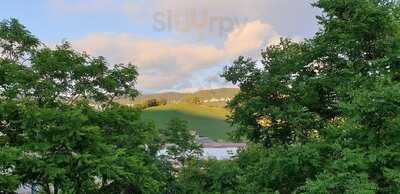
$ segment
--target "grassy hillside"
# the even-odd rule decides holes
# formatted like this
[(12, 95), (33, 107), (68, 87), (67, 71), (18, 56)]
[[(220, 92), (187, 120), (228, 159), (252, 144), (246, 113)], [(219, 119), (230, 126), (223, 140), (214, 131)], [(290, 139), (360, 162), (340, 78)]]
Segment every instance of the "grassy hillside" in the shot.
[[(140, 104), (150, 99), (164, 99), (169, 103), (180, 103), (184, 102), (184, 99), (189, 96), (194, 96), (198, 97), (202, 101), (211, 99), (216, 98), (214, 99), (227, 98), (232, 98), (239, 92), (239, 88), (221, 88), (219, 89), (201, 90), (196, 92), (190, 93), (168, 92), (164, 93), (150, 94), (141, 95), (136, 98), (135, 98), (134, 102), (128, 99), (119, 99), (118, 101), (123, 104)], [(216, 105), (221, 107), (226, 104), (223, 102), (221, 103), (213, 103)]]
[(225, 120), (228, 113), (227, 109), (216, 107), (210, 107), (202, 105), (198, 105), (182, 103), (177, 104), (169, 104), (164, 106), (154, 107), (149, 108), (145, 110), (143, 114), (143, 118), (147, 120), (151, 120), (155, 121), (157, 127), (161, 128), (165, 127), (166, 123), (173, 118), (180, 118), (188, 121), (190, 129), (195, 129), (200, 131), (200, 135), (209, 137), (215, 140), (226, 140), (228, 137), (227, 133), (233, 130), (231, 127)]

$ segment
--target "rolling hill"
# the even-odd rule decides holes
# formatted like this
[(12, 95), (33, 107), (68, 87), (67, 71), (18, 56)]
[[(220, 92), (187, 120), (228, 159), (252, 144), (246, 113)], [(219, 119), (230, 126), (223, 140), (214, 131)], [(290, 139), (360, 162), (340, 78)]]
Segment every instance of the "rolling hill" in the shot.
[[(198, 130), (201, 136), (206, 136), (214, 140), (224, 141), (228, 140), (228, 133), (234, 129), (226, 121), (226, 117), (229, 113), (225, 107), (227, 100), (232, 99), (240, 90), (236, 88), (221, 88), (219, 89), (201, 90), (196, 92), (190, 93), (169, 92), (163, 93), (140, 95), (134, 101), (124, 98), (118, 100), (118, 102), (126, 105), (130, 105), (134, 106), (143, 104), (147, 101), (153, 99), (162, 100), (160, 99), (166, 100), (167, 104), (166, 105), (147, 108), (143, 111), (142, 117), (146, 120), (154, 121), (157, 128), (164, 128), (168, 121), (173, 118), (179, 118), (188, 121), (189, 128), (193, 130)], [(186, 99), (191, 97), (196, 97), (201, 100), (201, 104), (197, 104), (187, 103)]]
[(226, 117), (229, 113), (225, 108), (217, 107), (211, 107), (203, 105), (199, 105), (184, 103), (177, 103), (175, 104), (168, 104), (163, 106), (153, 107), (144, 110), (142, 117), (146, 120), (153, 120), (158, 128), (163, 128), (170, 119), (175, 118), (179, 118), (188, 121), (189, 128), (194, 130), (198, 130), (201, 136), (206, 136), (214, 140), (224, 141), (228, 139), (228, 133), (234, 129), (225, 121)]
[(218, 106), (223, 107), (226, 103), (226, 99), (231, 99), (239, 92), (239, 88), (219, 88), (221, 89), (200, 90), (196, 92), (190, 93), (169, 92), (152, 94), (147, 94), (141, 95), (135, 98), (133, 102), (128, 99), (119, 99), (118, 101), (123, 104), (141, 104), (148, 100), (153, 99), (162, 99), (167, 100), (168, 104), (175, 103), (181, 103), (185, 101), (185, 98), (192, 96), (198, 97), (201, 101), (205, 101), (204, 104), (214, 106)]

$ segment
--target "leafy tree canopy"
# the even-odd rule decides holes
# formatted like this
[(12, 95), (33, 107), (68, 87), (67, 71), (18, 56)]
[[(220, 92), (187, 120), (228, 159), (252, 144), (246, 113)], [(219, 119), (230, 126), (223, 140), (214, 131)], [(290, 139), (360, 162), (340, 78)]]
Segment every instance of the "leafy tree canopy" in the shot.
[(255, 149), (251, 146), (238, 156), (238, 165), (244, 170), (240, 180), (244, 180), (245, 190), (251, 193), (270, 192), (291, 193), (396, 193), (400, 189), (396, 173), (400, 167), (399, 154), (400, 85), (399, 81), (400, 63), (400, 6), (398, 1), (384, 0), (356, 0), (352, 1), (334, 0), (318, 0), (313, 5), (323, 10), (323, 14), (317, 18), (321, 28), (313, 38), (297, 42), (282, 38), (280, 44), (269, 47), (262, 51), (260, 62), (250, 58), (240, 57), (230, 66), (226, 67), (222, 76), (240, 87), (240, 92), (227, 106), (233, 111), (230, 120), (238, 129), (234, 135), (238, 138), (244, 136), (253, 142), (262, 146)]
[[(172, 176), (169, 166), (156, 155), (166, 142), (161, 142), (162, 134), (152, 123), (141, 121), (139, 109), (124, 106), (114, 103), (114, 99), (121, 97), (136, 97), (138, 92), (135, 88), (136, 79), (138, 74), (135, 66), (131, 64), (121, 64), (111, 65), (102, 57), (92, 57), (85, 53), (75, 51), (67, 41), (53, 49), (45, 46), (14, 18), (0, 22), (0, 155), (0, 193), (13, 193), (21, 185), (35, 185), (41, 192), (48, 193), (161, 193), (166, 191)], [(176, 121), (180, 134), (189, 130), (180, 121)], [(179, 145), (187, 146), (182, 138)], [(178, 147), (180, 151), (185, 152), (186, 147)]]

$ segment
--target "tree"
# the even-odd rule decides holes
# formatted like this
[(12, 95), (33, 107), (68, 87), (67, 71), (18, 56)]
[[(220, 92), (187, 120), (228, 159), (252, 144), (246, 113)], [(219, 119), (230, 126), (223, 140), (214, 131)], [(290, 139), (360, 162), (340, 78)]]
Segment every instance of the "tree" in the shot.
[(151, 107), (159, 106), (158, 105), (157, 99), (150, 99), (145, 102), (145, 106), (146, 108)]
[[(185, 123), (178, 120), (172, 120), (166, 129), (158, 131), (153, 124), (140, 120), (140, 110), (112, 103), (114, 98), (127, 95), (133, 97), (138, 93), (134, 87), (137, 74), (135, 67), (131, 65), (108, 66), (106, 60), (101, 57), (94, 58), (75, 51), (66, 42), (55, 49), (46, 48), (21, 25), (15, 20), (5, 21), (0, 24), (0, 44), (3, 52), (0, 61), (0, 184), (2, 192), (12, 192), (19, 184), (38, 184), (45, 193), (68, 193), (313, 193), (398, 193), (400, 186), (400, 143), (400, 82), (400, 5), (398, 1), (388, 0), (318, 0), (313, 5), (323, 10), (323, 15), (317, 17), (321, 30), (312, 38), (297, 43), (283, 38), (278, 45), (268, 46), (261, 54), (261, 61), (240, 56), (232, 65), (225, 68), (223, 77), (240, 87), (240, 91), (228, 105), (232, 113), (229, 121), (238, 128), (235, 134), (237, 138), (248, 137), (249, 143), (232, 161), (198, 160), (185, 154), (196, 152), (198, 148)], [(156, 155), (163, 145), (167, 145), (173, 158), (184, 162), (182, 168), (176, 172), (166, 160), (161, 159)]]
[(146, 100), (143, 105), (144, 108), (146, 108), (158, 106), (162, 106), (167, 104), (167, 100), (163, 99), (148, 99), (150, 100)]
[(0, 182), (1, 192), (14, 192), (19, 185), (27, 184), (36, 185), (45, 193), (161, 193), (167, 185), (165, 178), (169, 172), (164, 170), (156, 154), (161, 145), (159, 141), (160, 135), (152, 123), (140, 121), (140, 110), (115, 104), (113, 99), (125, 96), (135, 97), (138, 93), (134, 86), (136, 82), (137, 74), (136, 67), (130, 64), (109, 65), (104, 57), (93, 57), (76, 51), (66, 42), (53, 49), (46, 47), (16, 20), (12, 19), (0, 22), (0, 45), (2, 52), (0, 59), (0, 170), (1, 175)]
[(19, 62), (24, 62), (29, 59), (30, 56), (36, 49), (40, 44), (39, 40), (35, 37), (22, 25), (16, 19), (12, 18), (12, 19), (0, 22), (0, 46), (2, 49), (1, 53), (1, 57), (3, 60)]
[(20, 154), (19, 150), (12, 147), (7, 147), (5, 146), (0, 148), (0, 189), (1, 187), (0, 193), (12, 193), (16, 191), (19, 186), (20, 181), (20, 177), (12, 172), (15, 170), (15, 166), (17, 162), (17, 159)]
[(166, 128), (162, 133), (164, 137), (164, 140), (166, 144), (167, 155), (169, 156), (169, 159), (176, 160), (183, 164), (185, 163), (185, 161), (198, 158), (202, 154), (200, 147), (196, 141), (196, 136), (195, 132), (189, 130), (188, 126), (186, 121), (178, 119), (179, 118), (174, 118), (169, 121)]
[(159, 105), (162, 106), (167, 105), (168, 101), (164, 98), (160, 98), (162, 99), (159, 99)]
[(198, 97), (193, 95), (189, 95), (185, 97), (185, 102), (192, 104), (196, 104), (197, 105), (202, 103), (201, 99)]
[(178, 175), (178, 181), (181, 188), (180, 193), (193, 193), (197, 194), (204, 193), (244, 193), (239, 190), (240, 181), (239, 177), (241, 173), (239, 167), (236, 162), (232, 161), (220, 161), (211, 159), (209, 160), (193, 160), (189, 161), (187, 165), (183, 167), (181, 171)]
[[(399, 187), (396, 174), (400, 165), (398, 158), (400, 145), (396, 142), (400, 134), (398, 129), (399, 111), (400, 106), (399, 102), (400, 32), (400, 6), (398, 1), (384, 0), (366, 0), (344, 1), (319, 0), (313, 5), (323, 10), (323, 15), (317, 17), (322, 29), (313, 38), (297, 43), (283, 38), (280, 44), (268, 47), (262, 53), (260, 63), (250, 58), (240, 57), (231, 66), (227, 66), (222, 76), (240, 87), (240, 92), (227, 106), (233, 111), (230, 120), (237, 128), (236, 137), (245, 136), (255, 143), (264, 145), (257, 153), (263, 153), (262, 149), (268, 149), (263, 155), (254, 154), (245, 158), (247, 152), (252, 153), (250, 147), (239, 156), (239, 161), (249, 161), (244, 174), (246, 184), (253, 188), (252, 192), (272, 192), (289, 193), (293, 192), (316, 193), (351, 193), (355, 191), (365, 193), (395, 193)], [(305, 150), (314, 150), (316, 154), (305, 157), (302, 152), (293, 152), (298, 149)], [(300, 158), (304, 162), (312, 160), (311, 166), (297, 163)], [(273, 179), (264, 178), (276, 172)], [(313, 166), (319, 167), (320, 171), (313, 171)], [(288, 174), (293, 175), (290, 180), (285, 179)], [(267, 155), (269, 159), (258, 159)], [(288, 171), (294, 167), (296, 173)], [(298, 164), (293, 166), (279, 167), (292, 164)]]

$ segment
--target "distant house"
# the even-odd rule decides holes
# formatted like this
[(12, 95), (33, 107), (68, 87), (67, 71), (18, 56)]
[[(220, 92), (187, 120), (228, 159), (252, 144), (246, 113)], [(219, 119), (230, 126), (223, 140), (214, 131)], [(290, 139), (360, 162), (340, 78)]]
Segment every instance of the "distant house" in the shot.
[(203, 152), (203, 156), (201, 157), (206, 159), (211, 158), (219, 160), (228, 160), (230, 159), (237, 154), (238, 150), (245, 147), (247, 145), (243, 143), (210, 143), (208, 144), (203, 144), (202, 146)]
[(32, 188), (32, 186), (30, 185), (21, 185), (16, 192), (16, 193), (21, 194), (35, 194), (40, 192), (36, 191), (37, 190), (39, 189), (37, 188)]
[(227, 160), (232, 158), (232, 156), (236, 155), (238, 150), (245, 147), (247, 145), (244, 143), (218, 143), (207, 137), (201, 136), (197, 136), (196, 139), (197, 139), (197, 143), (201, 145), (202, 146), (203, 154), (202, 158), (205, 159), (211, 158), (219, 160)]
[[(246, 144), (244, 143), (224, 143), (216, 142), (213, 140), (207, 137), (198, 135), (198, 134), (197, 130), (193, 130), (192, 133), (197, 136), (196, 137), (197, 144), (201, 145), (201, 148), (203, 152), (203, 155), (199, 158), (206, 159), (228, 160), (230, 159), (237, 154), (238, 151), (246, 146)], [(160, 149), (159, 155), (163, 155), (167, 154), (167, 153), (166, 149), (162, 149), (161, 151)]]
[(204, 103), (217, 102), (226, 102), (232, 99), (230, 98), (210, 98), (212, 99), (203, 100)]

